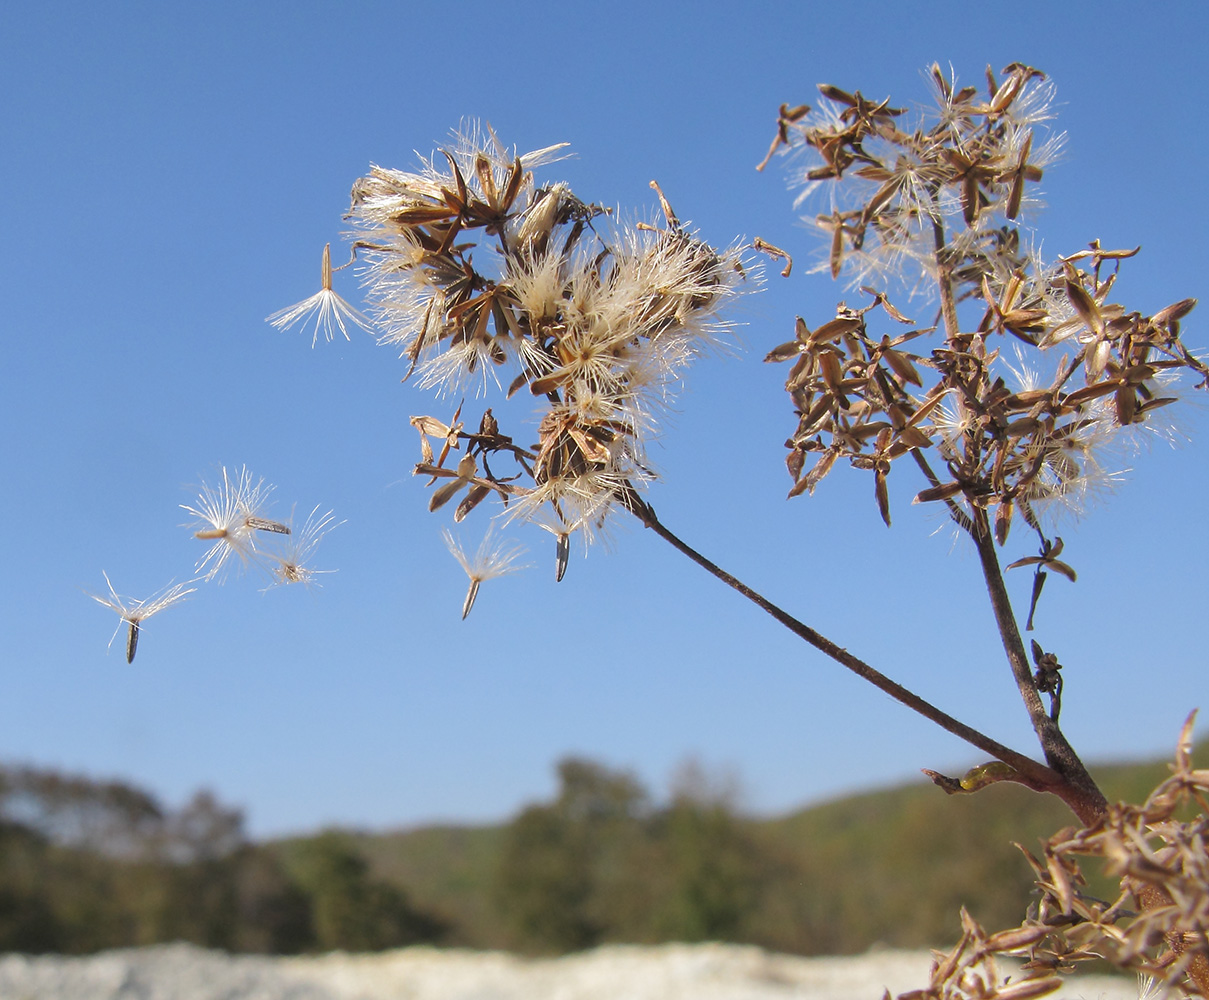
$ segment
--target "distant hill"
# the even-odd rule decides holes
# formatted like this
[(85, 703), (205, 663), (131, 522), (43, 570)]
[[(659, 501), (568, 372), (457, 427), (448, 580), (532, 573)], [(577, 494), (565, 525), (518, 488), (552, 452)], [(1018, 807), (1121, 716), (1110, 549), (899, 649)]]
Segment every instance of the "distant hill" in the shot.
[[(908, 948), (940, 945), (957, 937), (959, 907), (964, 906), (988, 926), (1006, 926), (1019, 920), (1030, 898), (1031, 872), (1012, 842), (1031, 848), (1074, 820), (1060, 801), (1005, 782), (969, 796), (948, 796), (926, 781), (826, 801), (775, 819), (737, 819), (772, 877), (760, 892), (758, 907), (744, 922), (740, 939), (778, 950), (806, 954), (854, 954), (876, 944)], [(436, 826), (389, 833), (351, 835), (376, 877), (404, 888), (416, 907), (440, 916), (451, 928), (446, 943), (481, 948), (516, 946), (500, 920), (491, 892), (510, 826)], [(1166, 760), (1092, 767), (1098, 782), (1111, 800), (1140, 801), (1168, 773)], [(1199, 762), (1209, 756), (1209, 741), (1201, 741), (1195, 752)], [(288, 856), (291, 841), (276, 846)]]
[[(177, 940), (237, 952), (284, 953), (376, 951), (420, 942), (541, 954), (583, 951), (599, 944), (725, 941), (808, 955), (860, 953), (877, 943), (902, 949), (943, 945), (957, 937), (962, 905), (990, 929), (1015, 924), (1028, 905), (1032, 875), (1012, 840), (1032, 848), (1074, 820), (1058, 800), (1003, 783), (968, 796), (949, 797), (926, 781), (840, 798), (773, 819), (742, 816), (701, 774), (677, 782), (669, 802), (655, 803), (633, 775), (573, 756), (557, 762), (558, 791), (550, 801), (528, 805), (507, 823), (491, 826), (438, 826), (381, 834), (332, 830), (286, 840), (252, 843), (243, 832), (242, 815), (203, 791), (177, 810), (132, 785), (30, 767), (0, 765), (0, 951), (79, 953)], [(1140, 802), (1168, 772), (1165, 761), (1092, 768), (1109, 798)], [(1111, 898), (1116, 887), (1091, 883), (1094, 894)], [(1195, 752), (1204, 767), (1208, 742)]]

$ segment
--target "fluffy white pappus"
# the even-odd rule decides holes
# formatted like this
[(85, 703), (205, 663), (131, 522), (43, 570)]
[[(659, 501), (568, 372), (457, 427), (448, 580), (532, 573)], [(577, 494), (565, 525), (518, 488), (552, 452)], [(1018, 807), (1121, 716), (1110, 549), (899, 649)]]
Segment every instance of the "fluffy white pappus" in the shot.
[[(504, 186), (517, 158), (526, 175), (536, 168), (567, 158), (569, 143), (563, 142), (519, 154), (516, 147), (506, 147), (489, 124), (473, 118), (464, 120), (450, 132), (450, 144), (445, 148), (457, 163), (468, 186), (480, 196), (485, 195), (479, 175), (480, 158), (486, 161), (492, 172), (492, 181), (498, 190)], [(435, 153), (429, 160), (422, 160), (431, 171), (438, 158)], [(531, 185), (531, 176), (525, 180)]]
[(619, 498), (626, 489), (640, 485), (651, 477), (643, 470), (636, 470), (635, 475), (629, 478), (616, 470), (600, 469), (574, 476), (559, 477), (538, 485), (525, 495), (511, 502), (502, 516), (506, 521), (521, 520), (532, 522), (556, 535), (578, 535), (586, 548), (602, 542), (607, 550), (610, 545), (612, 516), (618, 508)]
[(243, 567), (257, 557), (255, 534), (258, 529), (278, 534), (289, 534), (289, 528), (266, 518), (265, 509), (273, 487), (265, 484), (263, 478), (255, 480), (245, 466), (232, 477), (224, 465), (221, 470), (221, 484), (214, 486), (202, 483), (196, 506), (181, 504), (182, 509), (196, 517), (194, 537), (213, 543), (196, 565), (195, 570), (207, 581), (221, 579), (233, 556)]
[(489, 341), (474, 339), (447, 347), (438, 353), (432, 354), (418, 366), (418, 384), (420, 388), (435, 390), (439, 396), (444, 397), (472, 392), (476, 398), (486, 397), (492, 386), (502, 390), (498, 372), (501, 367), (513, 368), (517, 352), (510, 338), (496, 336)]
[(447, 547), (469, 578), (470, 583), (463, 605), (462, 618), (465, 619), (474, 605), (480, 584), (488, 580), (526, 569), (531, 567), (518, 563), (526, 551), (519, 543), (506, 539), (498, 539), (495, 535), (495, 525), (491, 524), (472, 557), (457, 538), (447, 529), (441, 529)]
[(266, 552), (265, 556), (272, 576), (272, 582), (268, 588), (300, 583), (306, 587), (321, 585), (315, 580), (316, 576), (332, 573), (336, 570), (319, 570), (312, 567), (310, 563), (319, 544), (326, 534), (345, 522), (335, 520), (333, 510), (320, 515), (320, 505), (316, 505), (311, 511), (300, 529), (295, 529), (293, 514), (287, 523), (291, 530), (288, 540), (279, 550)]
[(119, 622), (106, 648), (110, 648), (122, 624), (126, 624), (128, 628), (126, 655), (128, 664), (133, 662), (142, 624), (151, 617), (184, 600), (197, 589), (188, 586), (192, 581), (178, 584), (171, 583), (146, 599), (138, 600), (117, 594), (106, 572), (102, 571), (108, 590), (108, 594), (89, 593), (90, 597), (118, 614)]
[(552, 251), (535, 255), (522, 253), (509, 255), (506, 259), (502, 281), (506, 283), (524, 314), (534, 326), (556, 321), (565, 309), (570, 292), (568, 271), (571, 266), (563, 255)]
[(372, 321), (353, 307), (333, 290), (330, 244), (324, 247), (322, 263), (322, 283), (320, 291), (300, 302), (270, 314), (266, 319), (273, 327), (285, 331), (300, 323), (304, 332), (312, 317), (315, 323), (311, 347), (316, 345), (319, 333), (323, 332), (328, 343), (334, 339), (334, 332), (337, 327), (347, 340), (351, 340), (345, 321), (368, 331), (373, 331)]

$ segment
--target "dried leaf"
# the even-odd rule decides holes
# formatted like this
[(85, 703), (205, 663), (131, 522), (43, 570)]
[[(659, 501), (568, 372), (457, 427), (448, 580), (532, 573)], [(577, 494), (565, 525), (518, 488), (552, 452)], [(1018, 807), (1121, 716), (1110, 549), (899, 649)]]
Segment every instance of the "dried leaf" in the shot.
[(1009, 499), (1005, 499), (999, 503), (996, 513), (994, 528), (994, 532), (997, 543), (1002, 547), (1005, 543), (1009, 533), (1014, 510), (1014, 503)]
[(1114, 399), (1116, 417), (1121, 426), (1127, 426), (1133, 423), (1137, 412), (1137, 400), (1135, 388), (1129, 385), (1121, 385), (1116, 391)]

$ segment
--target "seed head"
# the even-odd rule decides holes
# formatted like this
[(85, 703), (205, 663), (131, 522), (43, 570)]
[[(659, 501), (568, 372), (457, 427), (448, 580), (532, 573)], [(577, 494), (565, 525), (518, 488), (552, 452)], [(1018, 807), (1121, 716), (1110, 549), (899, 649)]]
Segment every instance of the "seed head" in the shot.
[(372, 322), (333, 290), (329, 243), (324, 247), (322, 262), (322, 283), (320, 291), (303, 301), (277, 311), (265, 318), (276, 329), (286, 330), (300, 323), (304, 329), (313, 316), (315, 323), (312, 346), (317, 343), (318, 334), (322, 330), (328, 343), (334, 339), (333, 322), (347, 340), (351, 340), (344, 320), (368, 330), (372, 330)]
[(124, 622), (128, 625), (127, 648), (127, 662), (132, 663), (136, 651), (139, 634), (143, 621), (185, 599), (197, 589), (189, 587), (187, 583), (171, 584), (142, 601), (118, 595), (106, 573), (103, 571), (109, 595), (90, 593), (90, 597), (117, 613), (120, 621), (109, 643), (109, 647)]
[(316, 506), (309, 514), (301, 529), (294, 531), (292, 515), (289, 524), (291, 531), (288, 540), (280, 550), (264, 552), (266, 560), (269, 564), (273, 580), (270, 587), (300, 583), (307, 587), (312, 585), (319, 586), (315, 579), (316, 575), (334, 572), (334, 570), (318, 570), (307, 565), (325, 534), (345, 522), (335, 521), (333, 512), (329, 511), (321, 516), (317, 515), (320, 507)]
[(525, 565), (517, 565), (517, 561), (526, 551), (522, 546), (506, 539), (497, 540), (493, 534), (494, 524), (488, 530), (473, 557), (468, 556), (460, 541), (447, 529), (441, 530), (446, 546), (471, 580), (464, 603), (462, 617), (466, 618), (474, 604), (480, 584), (484, 581), (529, 568)]
[(232, 478), (223, 466), (221, 486), (213, 487), (202, 483), (196, 507), (182, 504), (183, 509), (197, 518), (195, 538), (214, 542), (194, 568), (208, 581), (221, 578), (232, 554), (245, 566), (256, 558), (255, 531), (264, 531), (277, 534), (290, 534), (290, 527), (263, 516), (267, 500), (274, 487), (265, 485), (263, 479), (254, 480), (245, 466)]

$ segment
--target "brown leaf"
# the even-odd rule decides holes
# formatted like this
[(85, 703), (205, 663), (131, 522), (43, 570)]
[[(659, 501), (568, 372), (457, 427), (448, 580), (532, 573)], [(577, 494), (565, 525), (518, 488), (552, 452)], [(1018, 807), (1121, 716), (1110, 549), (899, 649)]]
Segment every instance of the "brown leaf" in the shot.
[(1049, 978), (1027, 979), (1000, 987), (995, 991), (996, 1000), (1025, 1000), (1046, 995), (1053, 992), (1061, 987), (1063, 981), (1060, 977), (1054, 976)]
[(1056, 559), (1051, 558), (1044, 561), (1047, 568), (1059, 573), (1064, 576), (1072, 582), (1076, 582), (1077, 578), (1076, 571), (1066, 563)]
[(906, 355), (888, 348), (883, 350), (883, 356), (900, 380), (922, 387), (922, 381), (920, 375)]
[(458, 493), (467, 483), (458, 477), (454, 480), (439, 487), (435, 490), (430, 498), (428, 508), (430, 512), (434, 512), (444, 505)]
[(555, 391), (567, 380), (567, 371), (561, 369), (554, 373), (532, 381), (529, 387), (533, 396), (542, 396)]
[(786, 458), (786, 464), (789, 472), (792, 478), (795, 482), (800, 478), (805, 458), (805, 454), (800, 448), (795, 448), (790, 451)]
[(837, 278), (842, 268), (843, 242), (843, 225), (836, 214), (830, 252), (830, 272), (833, 280)]
[(509, 386), (505, 397), (511, 399), (513, 395), (526, 385), (529, 379), (529, 374), (526, 372), (521, 372), (513, 381)]
[(1014, 510), (1014, 505), (1010, 499), (1001, 501), (996, 511), (994, 530), (996, 541), (1002, 547), (1005, 543), (1009, 534)]
[(1063, 398), (1063, 403), (1068, 406), (1073, 407), (1088, 401), (1108, 395), (1116, 390), (1116, 384), (1112, 382), (1104, 382), (1083, 387), (1069, 394)]
[(1186, 298), (1163, 309), (1150, 318), (1155, 325), (1166, 327), (1176, 323), (1190, 312), (1198, 303), (1197, 298)]
[(932, 443), (928, 434), (914, 426), (906, 426), (899, 433), (898, 440), (907, 450), (911, 450), (930, 447)]

